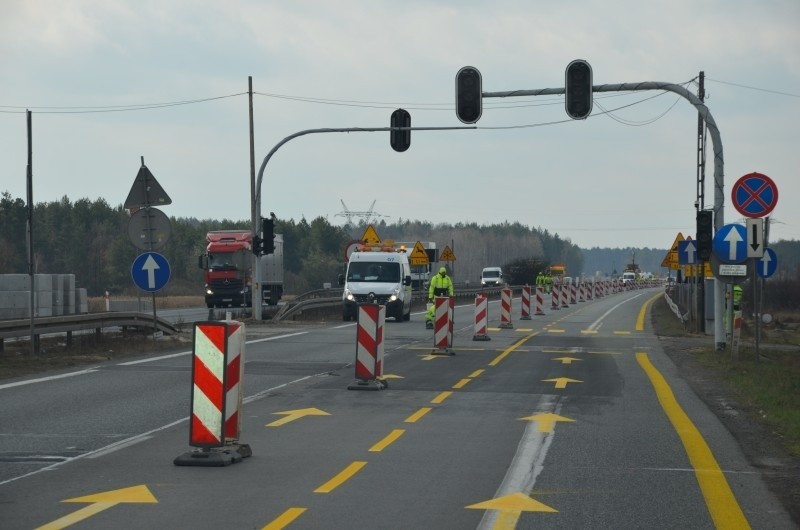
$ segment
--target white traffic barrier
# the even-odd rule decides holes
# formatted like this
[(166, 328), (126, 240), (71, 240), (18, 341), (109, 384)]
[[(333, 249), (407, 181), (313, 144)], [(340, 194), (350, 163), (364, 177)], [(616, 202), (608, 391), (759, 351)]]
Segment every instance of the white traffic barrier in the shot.
[(355, 382), (348, 386), (348, 390), (381, 390), (388, 386), (383, 377), (384, 341), (384, 333), (386, 306), (377, 304), (360, 304), (358, 310), (356, 341)]
[(492, 339), (487, 335), (488, 318), (488, 296), (484, 294), (477, 294), (475, 300), (475, 324), (474, 328), (473, 341), (487, 341)]
[(509, 288), (503, 288), (501, 291), (501, 322), (499, 327), (505, 329), (513, 328), (513, 325), (511, 321), (512, 303), (512, 290)]
[(551, 310), (560, 310), (559, 290), (560, 292), (559, 286), (554, 284), (551, 290)]
[(522, 291), (521, 306), (521, 320), (531, 320), (530, 305), (531, 307), (531, 287), (527, 285), (524, 286)]
[(433, 354), (445, 354), (452, 355), (451, 349), (452, 341), (452, 326), (451, 319), (452, 313), (450, 297), (437, 296), (434, 300), (435, 307), (434, 320), (434, 347)]
[(543, 288), (537, 285), (536, 290), (535, 315), (540, 316), (545, 315), (543, 308)]

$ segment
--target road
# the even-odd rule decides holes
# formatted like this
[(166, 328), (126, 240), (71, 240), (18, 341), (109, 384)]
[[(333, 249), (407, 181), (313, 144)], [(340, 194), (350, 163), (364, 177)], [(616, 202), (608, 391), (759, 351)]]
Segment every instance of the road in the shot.
[(252, 326), (247, 335), (241, 441), (250, 446), (254, 455), (228, 467), (175, 467), (173, 459), (188, 452), (192, 352), (97, 364), (85, 370), (0, 384), (0, 526), (4, 529), (110, 528), (291, 529), (370, 527), (392, 529), (537, 528), (794, 528), (790, 519), (723, 425), (680, 377), (649, 327), (646, 310), (661, 290), (651, 289), (616, 294), (553, 311), (546, 305), (546, 315), (520, 320), (519, 298), (512, 303), (511, 328), (501, 328), (499, 303), (489, 303), (489, 341), (475, 341), (474, 308), (471, 304), (456, 307), (452, 356), (433, 348), (432, 331), (424, 329), (421, 313), (405, 323), (387, 320), (384, 331), (386, 389), (378, 391), (347, 390), (355, 381), (355, 323)]

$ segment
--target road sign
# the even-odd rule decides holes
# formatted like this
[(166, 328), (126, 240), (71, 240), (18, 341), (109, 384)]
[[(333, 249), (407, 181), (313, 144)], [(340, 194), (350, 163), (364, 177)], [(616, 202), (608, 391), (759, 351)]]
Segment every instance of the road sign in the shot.
[(764, 249), (764, 254), (762, 258), (757, 261), (757, 271), (758, 275), (764, 278), (768, 278), (774, 274), (777, 268), (778, 259), (776, 253), (770, 248)]
[(678, 245), (680, 242), (685, 240), (684, 236), (679, 232), (676, 237), (670, 249), (667, 254), (662, 261), (661, 266), (673, 270), (677, 270), (680, 268), (678, 252)]
[[(711, 269), (714, 277), (724, 283), (731, 284), (737, 284), (745, 282), (750, 277), (752, 277), (755, 260), (745, 260), (743, 264), (733, 264), (737, 266), (731, 267), (732, 264), (728, 264), (721, 262), (717, 254), (713, 252), (708, 263)], [(741, 270), (745, 270), (745, 274), (741, 274)]]
[(136, 177), (133, 185), (124, 203), (124, 208), (129, 209), (136, 207), (142, 207), (154, 205), (167, 205), (172, 203), (172, 201), (147, 167), (143, 163)]
[(171, 273), (169, 263), (163, 255), (155, 252), (145, 252), (137, 257), (134, 261), (131, 268), (131, 275), (134, 282), (140, 289), (150, 292), (154, 292), (159, 290), (165, 286), (169, 280)]
[(731, 194), (733, 207), (745, 217), (754, 218), (766, 216), (775, 208), (778, 198), (778, 188), (772, 179), (765, 175), (756, 172), (741, 176), (733, 186)]
[(717, 231), (714, 237), (713, 246), (716, 256), (724, 263), (738, 263), (744, 261), (747, 257), (746, 230), (745, 226), (738, 224), (727, 224)]
[(764, 249), (763, 240), (763, 234), (764, 218), (749, 218), (746, 220), (747, 248), (747, 258), (759, 258), (763, 256)]
[(365, 245), (372, 246), (380, 246), (382, 242), (376, 231), (372, 224), (368, 225), (363, 234), (361, 240)]
[(678, 242), (678, 257), (680, 265), (690, 265), (698, 263), (697, 254), (697, 247), (694, 241), (690, 240), (687, 240)]
[(345, 253), (344, 251), (345, 262), (349, 262), (350, 257), (354, 250), (363, 244), (361, 240), (351, 240), (345, 247)]
[(169, 219), (163, 212), (156, 208), (152, 207), (138, 210), (131, 215), (128, 225), (128, 233), (130, 241), (138, 248), (142, 250), (155, 250), (165, 245), (171, 236), (171, 225)]
[(410, 265), (427, 265), (430, 263), (428, 254), (425, 249), (422, 245), (420, 241), (417, 241), (409, 257), (409, 261)]
[(440, 261), (443, 261), (452, 262), (456, 261), (456, 258), (449, 246), (445, 246), (445, 248), (440, 256)]

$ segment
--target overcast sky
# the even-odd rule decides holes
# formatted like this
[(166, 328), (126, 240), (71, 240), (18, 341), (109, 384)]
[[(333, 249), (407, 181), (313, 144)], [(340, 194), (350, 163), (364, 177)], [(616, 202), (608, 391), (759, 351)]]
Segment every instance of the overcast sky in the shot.
[[(251, 218), (247, 77), (253, 76), (256, 168), (281, 139), (308, 128), (387, 127), (392, 110), (405, 107), (417, 127), (460, 127), (454, 108), (454, 77), (459, 68), (470, 64), (482, 72), (484, 93), (564, 87), (564, 70), (572, 59), (586, 59), (593, 68), (595, 85), (656, 81), (680, 84), (696, 95), (698, 72), (705, 71), (708, 107), (719, 128), (724, 149), (725, 223), (744, 221), (731, 204), (730, 190), (740, 176), (756, 171), (772, 177), (780, 192), (769, 239), (800, 239), (800, 4), (797, 0), (549, 1), (397, 1), (0, 0), (0, 191), (25, 200), (27, 155), (26, 108), (33, 112), (33, 193), (35, 202), (104, 198), (113, 206), (123, 203), (143, 160), (174, 202), (162, 208), (168, 216), (242, 220)], [(561, 96), (486, 98), (477, 130), (414, 131), (408, 152), (393, 152), (386, 131), (305, 135), (282, 146), (267, 165), (263, 183), (262, 213), (275, 212), (279, 219), (327, 217), (332, 224), (344, 224), (344, 213), (372, 210), (388, 222), (406, 219), (434, 222), (492, 224), (507, 221), (546, 229), (582, 247), (670, 247), (678, 232), (694, 235), (697, 188), (697, 110), (686, 100), (669, 91), (594, 93), (594, 110), (588, 121), (569, 120)], [(705, 207), (714, 207), (712, 142), (709, 137)], [(186, 105), (159, 105), (202, 100)]]

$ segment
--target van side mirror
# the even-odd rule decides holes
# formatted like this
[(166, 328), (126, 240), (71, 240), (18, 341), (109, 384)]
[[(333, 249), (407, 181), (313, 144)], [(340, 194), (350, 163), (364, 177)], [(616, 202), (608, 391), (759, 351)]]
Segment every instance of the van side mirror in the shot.
[(338, 277), (338, 284), (341, 286), (343, 286), (345, 282), (345, 278), (344, 274), (339, 274)]
[(412, 284), (412, 280), (410, 275), (408, 275), (403, 278), (403, 285), (408, 286), (409, 286)]

